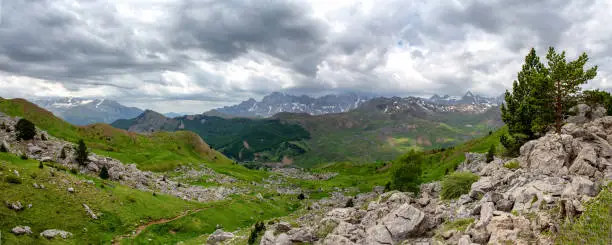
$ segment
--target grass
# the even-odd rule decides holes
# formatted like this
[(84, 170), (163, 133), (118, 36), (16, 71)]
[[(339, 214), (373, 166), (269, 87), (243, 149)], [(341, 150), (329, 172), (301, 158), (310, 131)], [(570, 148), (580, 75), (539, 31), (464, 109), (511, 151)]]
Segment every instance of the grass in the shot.
[(503, 166), (509, 169), (516, 169), (520, 168), (520, 165), (518, 161), (514, 160), (510, 161), (504, 164)]
[(0, 111), (12, 116), (17, 116), (25, 118), (35, 123), (37, 127), (47, 131), (51, 135), (75, 143), (80, 139), (84, 140), (87, 145), (93, 152), (118, 159), (125, 163), (136, 163), (140, 169), (156, 171), (163, 171), (170, 170), (181, 164), (192, 162), (201, 163), (201, 162), (223, 164), (227, 164), (231, 161), (218, 152), (212, 149), (197, 135), (191, 132), (184, 131), (171, 133), (165, 132), (160, 132), (148, 135), (137, 134), (114, 128), (105, 124), (96, 124), (79, 127), (70, 124), (56, 117), (51, 113), (23, 99), (0, 99)]
[(295, 210), (299, 207), (300, 203), (288, 196), (277, 196), (270, 200), (259, 201), (254, 198), (243, 198), (212, 204), (213, 206), (198, 212), (168, 223), (151, 226), (134, 239), (122, 241), (123, 244), (176, 244), (177, 242), (193, 240), (203, 240), (200, 236), (214, 232), (217, 225), (222, 226), (224, 230), (233, 231), (242, 228), (247, 228), (259, 221), (287, 215)]
[(579, 218), (573, 222), (568, 222), (563, 225), (555, 240), (555, 244), (612, 244), (612, 183), (605, 187), (604, 187), (597, 197), (589, 201), (585, 205), (585, 210)]
[(469, 193), (472, 183), (476, 182), (479, 178), (478, 176), (470, 172), (456, 172), (446, 177), (442, 180), (441, 187), (441, 191), (440, 195), (442, 199), (454, 199), (460, 197), (461, 195)]
[[(203, 204), (185, 201), (174, 197), (160, 194), (154, 196), (150, 193), (138, 191), (122, 185), (110, 182), (104, 182), (99, 179), (80, 175), (75, 175), (65, 171), (59, 171), (49, 166), (39, 170), (37, 161), (23, 160), (14, 155), (0, 152), (0, 172), (6, 173), (15, 169), (19, 171), (22, 184), (18, 185), (0, 182), (0, 203), (20, 201), (24, 206), (32, 203), (32, 208), (26, 208), (21, 211), (10, 210), (4, 205), (0, 205), (0, 231), (2, 231), (2, 244), (97, 244), (110, 242), (115, 236), (129, 233), (133, 229), (140, 223), (150, 220), (173, 217), (187, 209), (194, 209), (203, 206)], [(66, 240), (61, 239), (47, 240), (40, 237), (39, 233), (47, 229), (61, 229), (73, 233), (73, 237)], [(28, 226), (32, 228), (33, 234), (29, 235), (15, 236), (9, 230), (16, 226)], [(95, 213), (100, 214), (98, 220), (91, 219), (82, 207), (85, 202)], [(37, 189), (33, 188), (33, 183), (44, 184), (45, 189)], [(75, 193), (66, 192), (68, 187), (74, 187)], [(96, 183), (92, 185), (86, 183), (89, 178)]]

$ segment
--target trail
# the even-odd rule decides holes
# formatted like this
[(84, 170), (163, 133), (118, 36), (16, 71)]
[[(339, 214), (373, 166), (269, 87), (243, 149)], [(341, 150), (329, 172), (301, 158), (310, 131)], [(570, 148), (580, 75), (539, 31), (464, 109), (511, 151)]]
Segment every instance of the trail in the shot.
[(135, 233), (131, 234), (123, 235), (114, 238), (112, 244), (115, 245), (119, 245), (121, 244), (121, 240), (125, 238), (133, 238), (137, 236), (143, 231), (150, 226), (160, 224), (171, 222), (184, 217), (188, 215), (195, 214), (199, 212), (207, 209), (211, 207), (206, 207), (208, 208), (203, 208), (192, 210), (187, 210), (175, 217), (168, 219), (161, 219), (148, 222), (137, 227)]

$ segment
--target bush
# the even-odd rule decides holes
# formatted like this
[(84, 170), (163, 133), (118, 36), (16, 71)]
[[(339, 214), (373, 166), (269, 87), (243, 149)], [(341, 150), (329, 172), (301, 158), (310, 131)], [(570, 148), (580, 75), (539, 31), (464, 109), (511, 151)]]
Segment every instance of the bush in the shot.
[(77, 169), (75, 168), (71, 168), (70, 171), (72, 174), (77, 174)]
[(304, 200), (305, 199), (305, 195), (302, 193), (300, 193), (297, 198), (299, 200)]
[(255, 244), (257, 240), (257, 237), (265, 230), (265, 226), (263, 222), (259, 221), (255, 223), (255, 225), (253, 229), (252, 229), (248, 240), (248, 244)]
[(17, 184), (21, 184), (22, 182), (20, 178), (16, 176), (12, 175), (10, 175), (6, 177), (5, 181), (8, 183)]
[(39, 166), (38, 167), (39, 169), (43, 169), (44, 167), (44, 166), (43, 162), (39, 162)]
[(18, 122), (16, 126), (17, 135), (17, 139), (20, 140), (29, 140), (33, 139), (36, 134), (36, 132), (35, 125), (31, 122), (29, 120), (21, 118)]
[(4, 152), (4, 153), (8, 152), (8, 150), (5, 146), (5, 145), (0, 142), (0, 152)]
[(103, 166), (100, 172), (99, 177), (102, 179), (108, 179), (109, 177), (108, 170), (106, 166)]
[(345, 208), (354, 207), (354, 203), (353, 198), (351, 198), (346, 202), (345, 207)]
[(77, 149), (76, 154), (76, 160), (79, 165), (83, 166), (87, 165), (87, 161), (88, 153), (87, 148), (83, 140), (79, 140)]
[(460, 197), (461, 195), (469, 193), (472, 183), (476, 182), (480, 177), (470, 172), (456, 172), (452, 174), (447, 176), (443, 180), (441, 184), (441, 192), (440, 194), (442, 199), (454, 199)]
[(489, 163), (493, 161), (494, 159), (496, 148), (495, 150), (495, 145), (493, 145), (495, 144), (491, 145), (486, 155), (486, 162)]
[(393, 174), (392, 179), (391, 188), (396, 190), (413, 192), (416, 193), (419, 191), (419, 187), (421, 183), (421, 168), (420, 166), (423, 160), (423, 155), (414, 151), (411, 151), (399, 159), (401, 165)]
[(517, 157), (520, 153), (520, 147), (530, 139), (527, 135), (520, 134), (516, 134), (508, 135), (510, 134), (505, 134), (500, 137), (500, 141), (502, 145), (506, 148), (507, 155), (513, 157)]
[(510, 161), (504, 164), (504, 168), (505, 167), (509, 169), (516, 169), (520, 168), (520, 165), (518, 161), (514, 160), (513, 160), (511, 161)]
[(24, 153), (22, 153), (20, 157), (22, 160), (27, 160), (28, 158), (26, 154)]
[(59, 158), (61, 159), (65, 159), (67, 157), (66, 154), (65, 148), (62, 148), (60, 154)]

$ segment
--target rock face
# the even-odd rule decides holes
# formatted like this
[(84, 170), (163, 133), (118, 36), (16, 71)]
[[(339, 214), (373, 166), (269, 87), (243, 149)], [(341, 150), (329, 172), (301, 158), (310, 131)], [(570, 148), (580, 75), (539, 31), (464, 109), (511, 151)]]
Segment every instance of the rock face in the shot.
[[(541, 233), (555, 233), (565, 218), (573, 219), (584, 211), (583, 202), (597, 195), (601, 186), (612, 180), (612, 121), (612, 117), (602, 117), (579, 124), (570, 123), (564, 126), (561, 134), (550, 133), (538, 139), (526, 143), (521, 149), (520, 157), (513, 159), (496, 159), (490, 163), (486, 163), (482, 154), (467, 153), (465, 162), (458, 167), (458, 171), (470, 171), (480, 176), (479, 180), (471, 185), (470, 192), (455, 200), (440, 201), (440, 184), (436, 182), (421, 185), (420, 196), (395, 191), (379, 194), (374, 192), (354, 198), (355, 205), (351, 208), (342, 207), (348, 197), (333, 202), (322, 200), (311, 205), (317, 208), (297, 220), (301, 227), (288, 230), (270, 227), (266, 233), (268, 244), (280, 244), (286, 234), (292, 234), (304, 230), (312, 230), (314, 244), (476, 244), (504, 244), (511, 240), (513, 244), (553, 244), (551, 238)], [(474, 220), (464, 231), (439, 229), (442, 223), (469, 219)], [(511, 161), (518, 161), (520, 169), (508, 169), (503, 165)]]
[(65, 239), (72, 236), (72, 233), (66, 231), (54, 229), (49, 229), (40, 233), (40, 237), (41, 236), (48, 239), (52, 239), (58, 236), (64, 239)]

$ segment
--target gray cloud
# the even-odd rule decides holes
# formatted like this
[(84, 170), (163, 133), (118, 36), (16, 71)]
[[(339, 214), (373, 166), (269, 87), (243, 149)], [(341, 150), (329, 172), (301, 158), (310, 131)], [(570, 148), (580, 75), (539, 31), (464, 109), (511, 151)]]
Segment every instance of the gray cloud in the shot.
[[(175, 110), (174, 104), (188, 106), (195, 112), (253, 97), (259, 98), (273, 91), (283, 91), (319, 95), (332, 92), (364, 92), (385, 95), (399, 95), (436, 93), (458, 95), (469, 89), (488, 95), (497, 95), (510, 86), (528, 49), (535, 46), (541, 56), (550, 44), (567, 50), (570, 56), (586, 50), (592, 58), (592, 63), (600, 65), (600, 75), (589, 87), (612, 87), (609, 43), (612, 39), (612, 31), (607, 23), (612, 14), (612, 6), (604, 0), (592, 0), (575, 2), (551, 0), (533, 1), (500, 1), (464, 0), (457, 3), (409, 2), (400, 0), (362, 1), (338, 1), (339, 7), (316, 0), (283, 1), (195, 0), (104, 0), (80, 1), (78, 5), (66, 0), (15, 0), (4, 1), (0, 34), (0, 96), (73, 96), (84, 95), (111, 98), (136, 105), (147, 105), (146, 101), (157, 101), (150, 106), (162, 111)], [(22, 92), (35, 87), (36, 91)]]

